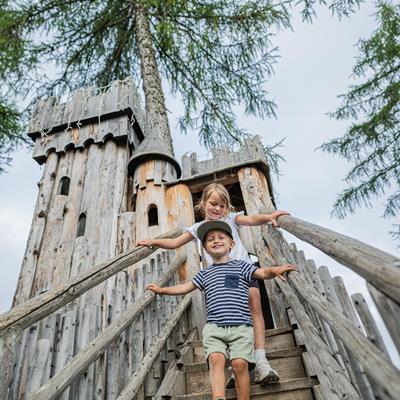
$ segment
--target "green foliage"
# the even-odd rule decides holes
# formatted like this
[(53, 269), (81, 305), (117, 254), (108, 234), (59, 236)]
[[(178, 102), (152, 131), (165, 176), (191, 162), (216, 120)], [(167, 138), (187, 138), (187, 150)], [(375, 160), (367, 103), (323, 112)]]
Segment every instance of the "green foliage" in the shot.
[(337, 154), (350, 161), (354, 165), (345, 178), (349, 186), (340, 194), (334, 205), (333, 214), (341, 218), (345, 217), (349, 212), (354, 213), (356, 208), (363, 205), (369, 207), (373, 199), (389, 193), (386, 198), (384, 217), (394, 217), (400, 211), (400, 5), (381, 1), (377, 7), (377, 18), (379, 26), (369, 39), (359, 41), (358, 46), (360, 54), (353, 71), (355, 77), (360, 78), (364, 81), (351, 87), (348, 93), (342, 96), (343, 104), (331, 115), (337, 119), (347, 119), (353, 121), (345, 135), (323, 144), (322, 149), (327, 152)]
[(18, 13), (7, 8), (8, 1), (0, 0), (0, 25), (1, 29), (0, 40), (0, 80), (6, 84), (2, 84), (0, 91), (0, 173), (5, 172), (5, 167), (9, 165), (11, 161), (10, 154), (18, 148), (21, 144), (26, 143), (23, 133), (21, 117), (20, 113), (15, 105), (15, 97), (11, 85), (11, 75), (16, 80), (22, 77), (23, 71), (21, 60), (25, 58), (26, 65), (30, 63), (30, 57), (25, 55), (25, 43), (21, 38), (15, 24), (18, 18)]
[[(59, 95), (84, 86), (92, 85), (103, 86), (116, 79), (124, 79), (128, 74), (140, 81), (140, 64), (135, 33), (136, 7), (139, 1), (145, 5), (159, 69), (174, 94), (179, 94), (183, 100), (184, 111), (179, 123), (181, 131), (196, 130), (202, 143), (209, 149), (222, 144), (234, 145), (251, 134), (237, 125), (234, 110), (242, 108), (246, 114), (264, 118), (275, 116), (275, 105), (261, 86), (273, 71), (273, 65), (277, 56), (277, 50), (271, 43), (275, 31), (290, 28), (292, 6), (300, 5), (304, 19), (310, 19), (314, 13), (314, 3), (325, 4), (325, 0), (284, 0), (243, 0), (239, 1), (217, 0), (139, 0), (134, 1), (112, 0), (22, 0), (14, 1), (0, 0), (2, 18), (0, 26), (0, 51), (6, 49), (7, 53), (3, 60), (7, 74), (6, 80), (1, 77), (10, 92), (24, 98), (29, 93), (30, 105), (42, 96)], [(335, 0), (328, 6), (340, 16), (350, 12), (360, 0)]]

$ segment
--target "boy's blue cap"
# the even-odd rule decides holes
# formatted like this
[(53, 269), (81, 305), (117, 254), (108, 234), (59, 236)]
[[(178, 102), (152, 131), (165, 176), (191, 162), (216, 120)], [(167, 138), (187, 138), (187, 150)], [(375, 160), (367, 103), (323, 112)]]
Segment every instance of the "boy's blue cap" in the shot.
[(231, 228), (226, 222), (222, 221), (212, 220), (214, 221), (209, 221), (205, 222), (199, 226), (197, 232), (198, 236), (203, 244), (207, 234), (207, 233), (213, 230), (218, 230), (222, 231), (226, 233), (233, 239), (233, 236)]

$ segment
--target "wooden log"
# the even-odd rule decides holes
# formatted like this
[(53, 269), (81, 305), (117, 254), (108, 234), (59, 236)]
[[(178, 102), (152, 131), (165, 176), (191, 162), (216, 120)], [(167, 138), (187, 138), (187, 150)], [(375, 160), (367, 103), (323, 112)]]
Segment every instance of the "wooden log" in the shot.
[[(32, 396), (30, 400), (56, 399), (71, 383), (75, 379), (93, 362), (99, 357), (101, 352), (120, 335), (145, 308), (152, 301), (155, 296), (154, 292), (146, 291), (144, 295), (129, 308), (120, 318), (115, 321), (107, 328), (94, 340), (90, 343), (75, 357), (64, 367), (62, 371), (51, 379)], [(166, 283), (186, 259), (181, 256), (175, 259), (167, 273), (160, 280), (158, 284), (162, 286)]]
[[(114, 258), (107, 262), (95, 267), (87, 272), (80, 275), (61, 285), (14, 308), (0, 316), (0, 336), (4, 335), (9, 329), (23, 329), (63, 306), (116, 273), (147, 257), (157, 250), (143, 247), (135, 247), (135, 248)], [(159, 238), (169, 238), (178, 236), (182, 231), (179, 229), (175, 229), (159, 236)]]
[(32, 361), (29, 373), (29, 378), (25, 394), (28, 398), (42, 385), (43, 381), (43, 372), (46, 367), (48, 357), (50, 348), (50, 344), (48, 339), (39, 339), (35, 351), (35, 355)]
[[(361, 399), (352, 385), (348, 380), (341, 367), (331, 353), (327, 345), (322, 339), (318, 331), (310, 319), (301, 303), (299, 301), (297, 295), (291, 286), (285, 282), (277, 281), (280, 287), (292, 309), (297, 321), (304, 333), (304, 336), (307, 342), (307, 348), (310, 353), (314, 355), (314, 359), (319, 360), (314, 365), (314, 369), (320, 372), (317, 376), (321, 376), (320, 381), (324, 388), (324, 392), (328, 395), (331, 392), (337, 393), (339, 398), (354, 399)], [(291, 282), (295, 273), (292, 273), (289, 277)]]
[[(308, 282), (312, 285), (312, 278), (307, 267), (304, 253), (302, 250), (298, 251), (296, 245), (291, 242), (290, 246), (293, 256), (295, 260), (295, 264), (299, 270), (303, 275)], [(325, 341), (327, 341), (331, 348), (333, 353), (335, 352), (335, 343), (331, 335), (328, 339), (325, 333), (322, 322), (318, 314), (314, 311), (310, 305), (305, 302), (303, 305), (314, 324), (317, 328)], [(271, 230), (268, 230), (270, 237), (273, 237)]]
[[(327, 321), (323, 319), (320, 319), (320, 324), (325, 337), (331, 349), (332, 353), (335, 357), (344, 370), (347, 371), (346, 366), (346, 358), (342, 351), (341, 347), (334, 335)], [(305, 260), (305, 269), (307, 270), (310, 282), (314, 287), (322, 296), (327, 297), (326, 289), (319, 275), (314, 261), (312, 260)]]
[(398, 317), (400, 314), (400, 306), (395, 302), (388, 297), (373, 285), (368, 283), (367, 284), (368, 289), (387, 328), (398, 352), (400, 353), (400, 322)]
[[(272, 207), (272, 204), (268, 186), (265, 176), (255, 168), (243, 168), (238, 171), (238, 176), (247, 213), (250, 215), (257, 214), (259, 209), (266, 206)], [(266, 281), (266, 285), (267, 289), (271, 295), (269, 299), (271, 310), (276, 327), (288, 326), (289, 324), (286, 313), (286, 307), (282, 295), (274, 287), (272, 283)], [(266, 266), (274, 264), (275, 262), (271, 255), (271, 248), (267, 246), (263, 238), (260, 227), (252, 227), (251, 231), (253, 239), (253, 244), (261, 266)]]
[[(179, 184), (167, 188), (165, 195), (165, 203), (168, 210), (168, 226), (192, 226), (195, 222), (194, 218), (193, 199), (189, 187), (185, 184)], [(181, 283), (193, 277), (199, 271), (200, 267), (198, 247), (196, 241), (192, 241), (183, 248), (177, 250), (177, 252), (185, 252), (187, 255), (187, 261), (182, 267), (179, 272), (179, 278)], [(191, 293), (192, 299), (192, 304), (191, 308), (193, 312), (190, 315), (192, 327), (197, 327), (198, 331), (201, 332), (205, 323), (205, 310), (203, 294), (197, 290)]]
[(154, 361), (164, 346), (169, 335), (185, 311), (191, 303), (191, 299), (190, 295), (186, 295), (177, 308), (155, 342), (151, 345), (152, 351), (147, 353), (140, 366), (133, 376), (132, 376), (130, 381), (118, 397), (117, 400), (130, 400), (135, 396), (146, 375), (150, 369)]
[[(338, 336), (340, 336), (347, 347), (352, 349), (356, 358), (365, 369), (367, 373), (375, 373), (377, 381), (382, 390), (386, 391), (388, 397), (395, 398), (396, 390), (400, 391), (400, 382), (400, 373), (393, 365), (387, 362), (370, 342), (355, 328), (353, 324), (338, 311), (324, 298), (310, 286), (301, 274), (296, 273), (292, 273), (289, 277), (300, 296), (304, 298), (321, 316), (328, 321), (336, 321), (330, 325), (332, 329)], [(278, 252), (274, 254), (278, 263), (285, 262), (284, 257)], [(268, 241), (268, 232), (263, 229), (263, 234)], [(277, 281), (282, 290), (283, 283)], [(293, 303), (289, 304), (293, 307)]]
[[(400, 394), (400, 372), (382, 356), (381, 352), (360, 332), (348, 318), (344, 317), (342, 313), (335, 308), (325, 299), (308, 285), (304, 278), (300, 274), (292, 273), (289, 277), (290, 282), (295, 286), (297, 290), (313, 307), (320, 315), (328, 321), (335, 321), (331, 325), (332, 330), (342, 339), (347, 348), (352, 349), (353, 355), (364, 368), (369, 375), (374, 375), (374, 379), (382, 390), (385, 392), (388, 398), (396, 399), (399, 392)], [(284, 285), (279, 282), (278, 283), (281, 287)]]
[(350, 296), (360, 318), (366, 333), (369, 340), (379, 348), (383, 353), (387, 355), (388, 359), (390, 359), (389, 353), (385, 345), (382, 337), (378, 329), (377, 325), (371, 312), (368, 307), (363, 295), (361, 293), (357, 293)]
[[(347, 350), (338, 336), (337, 338), (340, 351), (351, 379), (358, 391), (364, 399), (373, 399), (373, 395), (371, 387), (363, 369), (360, 366), (353, 356), (352, 352)], [(331, 276), (326, 266), (321, 266), (318, 270), (326, 291), (328, 300), (341, 312), (344, 312), (342, 305), (335, 291)]]
[(39, 191), (30, 232), (24, 256), (20, 274), (13, 302), (13, 307), (27, 300), (31, 297), (32, 286), (35, 279), (38, 258), (42, 248), (43, 234), (46, 228), (47, 222), (47, 216), (51, 197), (54, 189), (56, 172), (58, 167), (59, 156), (54, 153), (50, 153), (45, 166), (42, 177), (38, 185)]
[(347, 266), (379, 289), (396, 302), (400, 304), (400, 259), (392, 255), (365, 244), (355, 239), (338, 233), (328, 229), (296, 218), (291, 216), (283, 216), (279, 218), (279, 223), (281, 227), (297, 237), (311, 244), (333, 258), (340, 263)]
[[(9, 388), (10, 383), (13, 371), (12, 367), (16, 361), (17, 356), (18, 352), (15, 349), (21, 341), (22, 333), (20, 330), (11, 330), (8, 336), (0, 337), (0, 357), (1, 365), (3, 366), (0, 370), (0, 382), (3, 382), (0, 386), (0, 399), (6, 399), (7, 394), (9, 390), (12, 391), (12, 388)], [(25, 332), (25, 340), (27, 335)], [(22, 349), (25, 347), (21, 345)]]
[(302, 356), (306, 371), (308, 376), (313, 377), (317, 376), (320, 382), (321, 399), (328, 400), (338, 400), (339, 398), (338, 394), (335, 390), (331, 383), (330, 378), (324, 371), (323, 367), (320, 362), (317, 353), (311, 349), (309, 351), (308, 349), (310, 346), (306, 338), (300, 323), (298, 323), (292, 309), (288, 308), (288, 316), (293, 328), (294, 328), (293, 333), (295, 337), (297, 346), (301, 346), (307, 349), (308, 351), (302, 353)]

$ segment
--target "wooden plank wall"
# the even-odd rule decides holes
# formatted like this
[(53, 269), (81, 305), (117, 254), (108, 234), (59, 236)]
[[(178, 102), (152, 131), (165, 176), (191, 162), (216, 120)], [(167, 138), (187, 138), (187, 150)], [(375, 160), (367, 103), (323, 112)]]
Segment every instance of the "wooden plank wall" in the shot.
[[(63, 281), (78, 274), (127, 250), (135, 244), (135, 213), (128, 210), (126, 167), (129, 155), (126, 147), (109, 140), (103, 145), (91, 145), (86, 148), (59, 155), (53, 152), (49, 155), (39, 187), (38, 199), (14, 303), (18, 304), (45, 291)], [(143, 291), (145, 285), (162, 273), (171, 258), (166, 252), (149, 259), (143, 266), (140, 273), (132, 274), (129, 270), (121, 272), (83, 295), (77, 300), (25, 330), (21, 339), (8, 399), (25, 399), (32, 394), (107, 326), (119, 316)], [(155, 307), (138, 320), (137, 324), (126, 331), (116, 343), (78, 379), (72, 387), (64, 392), (62, 399), (116, 398), (162, 325), (154, 319)], [(78, 217), (82, 212), (86, 213), (86, 230), (84, 236), (76, 237)], [(67, 196), (59, 194), (59, 181), (64, 176), (70, 177), (70, 191)], [(175, 300), (164, 304), (163, 321), (167, 320)], [(161, 373), (154, 374), (159, 382)]]

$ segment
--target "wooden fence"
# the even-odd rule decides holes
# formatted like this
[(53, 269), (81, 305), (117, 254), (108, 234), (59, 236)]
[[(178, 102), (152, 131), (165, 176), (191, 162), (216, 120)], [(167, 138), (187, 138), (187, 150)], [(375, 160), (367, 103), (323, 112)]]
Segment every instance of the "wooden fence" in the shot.
[[(186, 256), (177, 256), (172, 260), (172, 251), (159, 252), (152, 256), (154, 249), (140, 247), (131, 250), (49, 291), (14, 308), (0, 316), (0, 358), (2, 365), (0, 399), (30, 398), (35, 400), (46, 399), (89, 398), (96, 396), (108, 398), (142, 398), (155, 395), (170, 362), (176, 358), (177, 350), (189, 332), (191, 324), (186, 311), (191, 302), (191, 296), (186, 296), (180, 302), (178, 297), (160, 297), (144, 289), (148, 283), (157, 281), (162, 285), (176, 284), (178, 270), (186, 260)], [(73, 326), (71, 314), (82, 323), (81, 329), (93, 329), (84, 323), (79, 311), (79, 296), (84, 296), (101, 283), (109, 279), (126, 279), (125, 268), (129, 268), (129, 277), (135, 281), (128, 291), (122, 287), (120, 292), (113, 295), (113, 308), (107, 325), (90, 341), (81, 346), (71, 349), (69, 328)], [(10, 385), (12, 367), (19, 359), (25, 336), (40, 324), (45, 324), (49, 318), (65, 321), (69, 317), (69, 323), (61, 324), (55, 337), (52, 360), (56, 362), (57, 368), (49, 376), (46, 365), (49, 354), (49, 344), (42, 338), (37, 340), (34, 361), (28, 370), (29, 378), (23, 388)], [(161, 237), (175, 237), (181, 233), (177, 228)], [(85, 335), (77, 326), (73, 334), (77, 337)], [(106, 383), (101, 384), (101, 376)], [(131, 298), (127, 298), (131, 289)]]
[[(327, 268), (323, 266), (318, 268), (312, 260), (306, 260), (303, 252), (297, 250), (294, 244), (289, 245), (279, 231), (264, 226), (261, 230), (262, 237), (276, 263), (292, 263), (298, 266), (300, 273), (290, 274), (288, 283), (275, 281), (276, 289), (280, 297), (275, 298), (274, 313), (281, 313), (282, 308), (289, 308), (289, 321), (299, 327), (298, 340), (306, 345), (311, 358), (306, 361), (318, 377), (325, 397), (335, 399), (343, 398), (356, 399), (397, 399), (400, 392), (400, 372), (391, 362), (386, 348), (370, 312), (362, 295), (358, 294), (349, 297), (341, 277), (336, 277), (332, 279)], [(390, 332), (397, 332), (392, 338), (397, 346), (400, 327), (399, 311), (400, 291), (400, 259), (353, 239), (319, 226), (288, 216), (279, 217), (279, 223), (282, 228), (316, 247), (351, 269), (367, 280), (371, 294), (379, 309), (389, 304), (382, 316), (385, 322), (391, 323)]]

